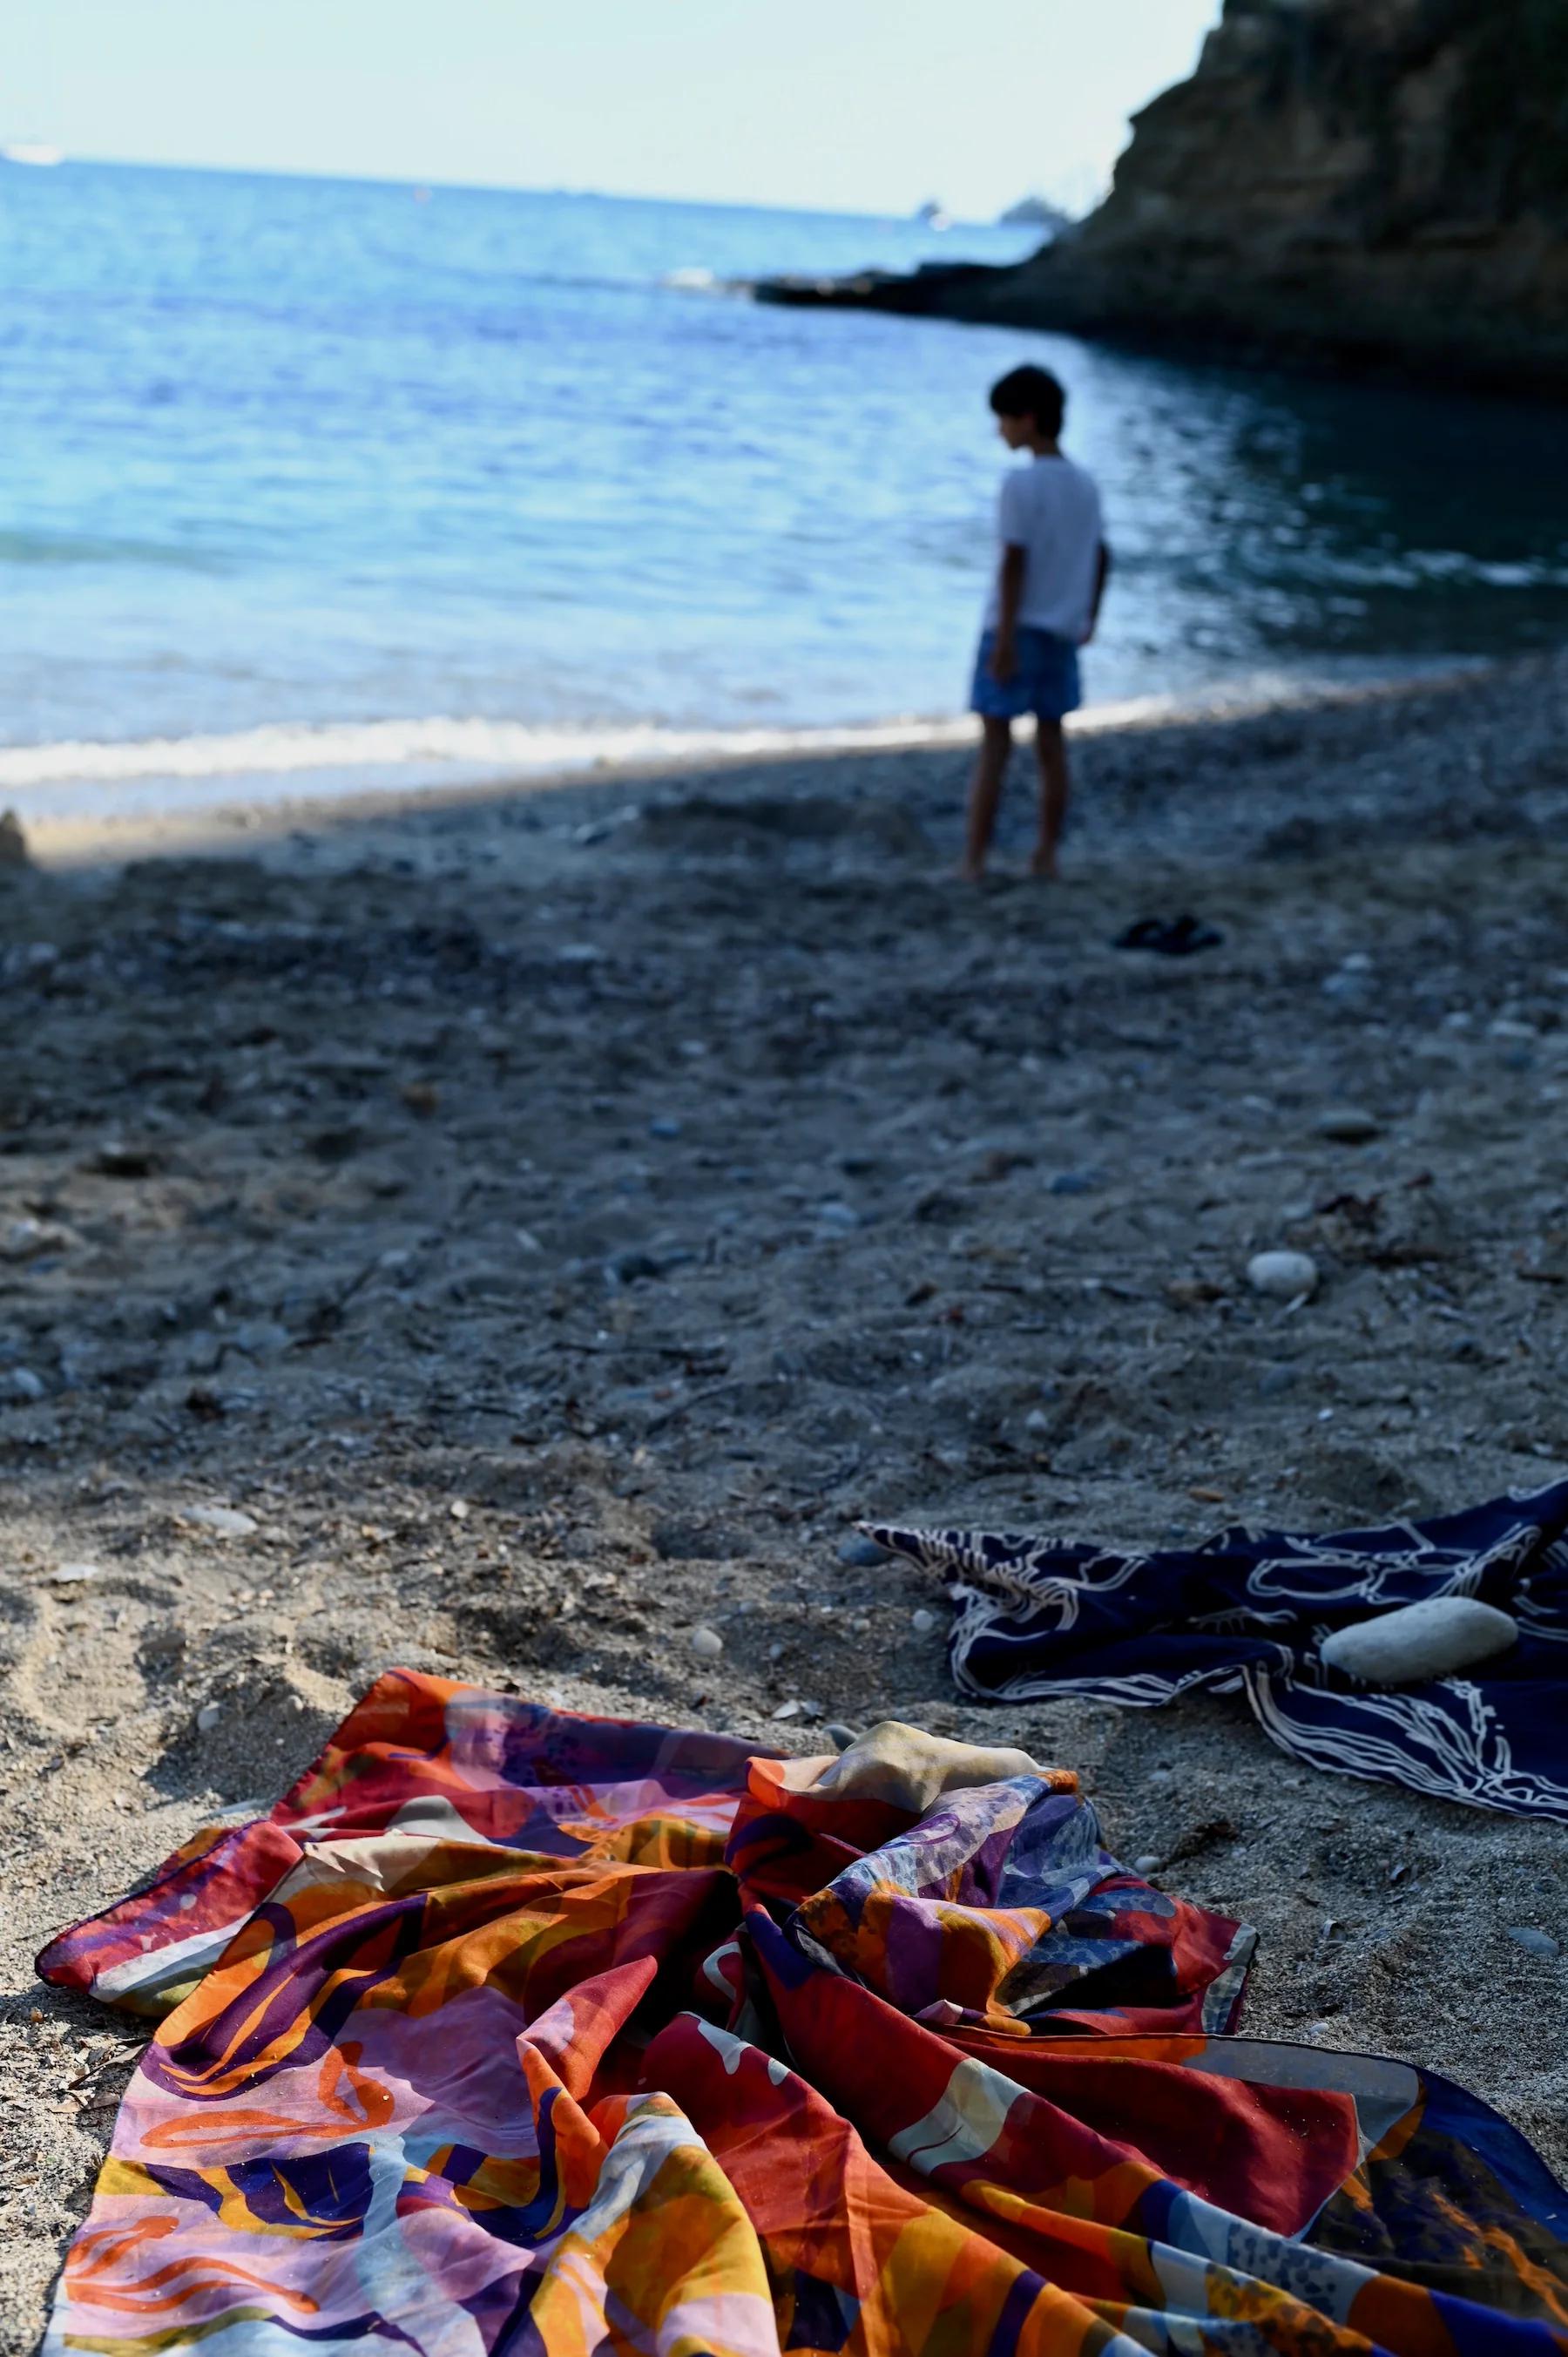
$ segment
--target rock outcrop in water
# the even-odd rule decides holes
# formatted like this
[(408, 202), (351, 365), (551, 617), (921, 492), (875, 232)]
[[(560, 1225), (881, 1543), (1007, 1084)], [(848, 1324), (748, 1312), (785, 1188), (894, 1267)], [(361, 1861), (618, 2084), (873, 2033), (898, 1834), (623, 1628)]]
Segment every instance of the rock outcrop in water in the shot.
[(1341, 366), (1412, 365), (1423, 373), (1568, 393), (1568, 0), (1229, 0), (1195, 74), (1143, 111), (1106, 203), (1079, 230), (1017, 267), (950, 279), (931, 273), (917, 302), (871, 284), (858, 299), (961, 317), (1253, 352), (1286, 352)]

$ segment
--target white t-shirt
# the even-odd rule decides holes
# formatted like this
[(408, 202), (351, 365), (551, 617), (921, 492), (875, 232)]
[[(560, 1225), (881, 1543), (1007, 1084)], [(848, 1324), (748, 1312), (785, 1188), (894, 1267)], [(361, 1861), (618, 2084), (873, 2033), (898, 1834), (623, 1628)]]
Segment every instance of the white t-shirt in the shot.
[[(1026, 551), (1027, 562), (1017, 619), (1020, 625), (1053, 632), (1076, 645), (1084, 640), (1091, 618), (1100, 550), (1104, 533), (1101, 501), (1092, 477), (1064, 457), (1043, 457), (1006, 473), (1001, 486), (997, 531), (1002, 546), (1021, 546)], [(994, 628), (999, 618), (1000, 585), (993, 580), (985, 618), (986, 628)]]

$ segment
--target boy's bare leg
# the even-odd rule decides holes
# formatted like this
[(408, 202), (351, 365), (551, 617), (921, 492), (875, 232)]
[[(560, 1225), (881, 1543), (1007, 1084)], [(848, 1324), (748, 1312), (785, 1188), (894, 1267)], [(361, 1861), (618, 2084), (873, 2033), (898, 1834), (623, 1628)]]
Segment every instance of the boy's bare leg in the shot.
[(994, 830), (1000, 797), (1012, 747), (1012, 726), (1008, 719), (983, 716), (983, 734), (970, 791), (964, 855), (960, 872), (965, 881), (982, 880)]
[(1040, 822), (1038, 841), (1031, 861), (1031, 873), (1037, 877), (1055, 880), (1058, 875), (1058, 855), (1070, 795), (1070, 780), (1066, 739), (1061, 722), (1043, 719), (1036, 722), (1036, 751), (1040, 780)]

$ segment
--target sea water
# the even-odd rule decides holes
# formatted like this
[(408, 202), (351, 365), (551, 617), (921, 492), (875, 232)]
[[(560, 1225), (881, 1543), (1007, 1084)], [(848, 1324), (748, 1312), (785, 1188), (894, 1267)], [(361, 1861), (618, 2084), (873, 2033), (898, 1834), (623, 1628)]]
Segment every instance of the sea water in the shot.
[(1070, 387), (1069, 447), (1101, 478), (1118, 568), (1088, 682), (1097, 702), (1239, 694), (1544, 644), (1568, 624), (1568, 471), (1560, 467), (1561, 414), (1515, 404), (1186, 366), (1051, 336), (758, 306), (736, 286), (761, 274), (1020, 256), (1034, 232), (697, 205), (69, 164), (52, 171), (0, 167), (0, 799), (34, 816), (199, 796), (417, 782), (811, 740), (883, 741), (955, 725), (985, 584), (1000, 450), (984, 400), (993, 377), (1022, 359), (1052, 365)]

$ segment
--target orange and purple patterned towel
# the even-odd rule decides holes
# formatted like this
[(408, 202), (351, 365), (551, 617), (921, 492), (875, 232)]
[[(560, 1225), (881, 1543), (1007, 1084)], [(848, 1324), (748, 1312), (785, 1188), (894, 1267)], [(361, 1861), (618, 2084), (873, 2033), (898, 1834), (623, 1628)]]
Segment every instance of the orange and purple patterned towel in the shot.
[(724, 1737), (559, 1714), (499, 1695), (396, 1671), (382, 1677), (269, 1818), (193, 1842), (144, 1891), (59, 1937), (39, 1961), (47, 1978), (163, 2018), (126, 2095), (90, 2212), (69, 2254), (46, 2348), (118, 2357), (202, 2349), (228, 2357), (327, 2357), (371, 2346), (453, 2357), (1136, 2357), (1137, 2352), (1485, 2357), (1568, 2349), (1567, 2201), (1526, 2143), (1483, 2104), (1409, 2065), (1231, 2036), (1251, 1934), (1121, 1871), (1067, 1770), (947, 1792), (921, 1814)]

